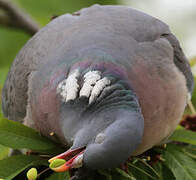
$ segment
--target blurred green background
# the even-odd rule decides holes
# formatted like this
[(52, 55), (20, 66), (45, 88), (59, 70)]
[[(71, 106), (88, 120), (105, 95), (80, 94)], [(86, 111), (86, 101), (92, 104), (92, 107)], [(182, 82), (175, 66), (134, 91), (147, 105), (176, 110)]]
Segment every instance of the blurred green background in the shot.
[[(195, 32), (196, 26), (196, 1), (194, 0), (150, 0), (147, 1), (143, 0), (74, 0), (13, 0), (11, 1), (21, 9), (31, 16), (41, 27), (47, 24), (53, 16), (67, 13), (71, 13), (85, 7), (95, 4), (119, 4), (129, 6), (141, 10), (158, 18), (162, 20), (168, 24), (179, 39), (185, 52), (189, 59), (192, 59), (196, 54), (196, 50), (195, 46), (196, 40)], [(8, 70), (14, 58), (18, 52), (23, 46), (31, 36), (23, 31), (5, 27), (0, 24), (0, 91), (4, 81)], [(0, 17), (3, 11), (0, 8)]]

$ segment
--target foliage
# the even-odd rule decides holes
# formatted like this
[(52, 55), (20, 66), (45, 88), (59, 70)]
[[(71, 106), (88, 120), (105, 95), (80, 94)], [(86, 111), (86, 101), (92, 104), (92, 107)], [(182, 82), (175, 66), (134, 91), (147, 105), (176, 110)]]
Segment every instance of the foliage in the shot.
[(0, 145), (0, 160), (3, 159), (8, 156), (9, 150), (10, 149), (2, 145)]
[(195, 180), (196, 178), (196, 161), (192, 158), (186, 155), (181, 149), (181, 147), (175, 145), (172, 145), (168, 146), (167, 150), (163, 153), (163, 157), (165, 160), (164, 164), (172, 171), (177, 180), (185, 180), (183, 179), (190, 180)]
[(13, 179), (13, 178), (24, 170), (29, 167), (39, 165), (43, 165), (41, 164), (47, 165), (47, 161), (43, 159), (42, 159), (38, 156), (33, 156), (19, 155), (15, 155), (17, 156), (12, 156), (4, 159), (0, 161), (0, 178), (3, 179), (9, 180)]
[(54, 173), (45, 180), (65, 180), (70, 178), (68, 173), (64, 172), (66, 173)]
[(181, 142), (187, 143), (189, 144), (196, 145), (196, 133), (192, 131), (188, 130), (184, 129), (186, 128), (179, 127), (181, 128), (177, 129), (176, 130), (172, 135), (170, 138), (170, 140)]
[(27, 127), (22, 124), (18, 122), (7, 120), (3, 118), (1, 118), (0, 121), (0, 144), (6, 146), (11, 147), (9, 148), (20, 149), (27, 148), (33, 150), (33, 151), (44, 152), (61, 152), (62, 150), (54, 143), (48, 139), (39, 135), (39, 133), (32, 129)]
[[(104, 170), (100, 170), (97, 172), (102, 179), (111, 180), (134, 180), (138, 179), (151, 180), (151, 179), (158, 180), (156, 179), (167, 180), (177, 179), (179, 180), (183, 179), (192, 180), (196, 179), (196, 150), (195, 152), (196, 144), (196, 138), (191, 139), (190, 137), (196, 135), (196, 133), (185, 129), (181, 127), (175, 131), (174, 135), (169, 139), (174, 140), (178, 140), (183, 143), (177, 143), (172, 142), (168, 143), (167, 147), (165, 148), (161, 146), (157, 147), (147, 153), (140, 156), (132, 158), (127, 164), (127, 172), (124, 171), (118, 168), (114, 169)], [(6, 145), (8, 147), (33, 149), (40, 153), (37, 155), (21, 155), (13, 156), (0, 160), (0, 178), (11, 179), (19, 174), (23, 171), (33, 166), (35, 167), (39, 167), (39, 165), (48, 166), (47, 160), (54, 151), (54, 146), (61, 151), (61, 147), (57, 145), (45, 138), (40, 136), (35, 130), (29, 128), (19, 123), (1, 118), (0, 121), (0, 144)], [(46, 179), (60, 179), (63, 177), (67, 177), (68, 180), (70, 176), (66, 173), (55, 173), (50, 176)], [(44, 155), (48, 154), (49, 155), (47, 159), (41, 158), (44, 151)], [(5, 136), (1, 135), (5, 132)], [(0, 155), (2, 153), (0, 148)], [(1, 145), (0, 147), (6, 148)]]

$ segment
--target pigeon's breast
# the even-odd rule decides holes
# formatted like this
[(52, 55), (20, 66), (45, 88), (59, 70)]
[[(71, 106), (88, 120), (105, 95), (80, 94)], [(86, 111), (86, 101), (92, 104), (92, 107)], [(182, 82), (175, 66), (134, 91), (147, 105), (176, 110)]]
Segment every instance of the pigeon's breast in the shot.
[(186, 81), (184, 75), (178, 70), (174, 64), (170, 63), (159, 63), (159, 65), (154, 64), (145, 62), (141, 60), (137, 62), (129, 73), (129, 80), (131, 84), (133, 89), (138, 97), (144, 118), (144, 132), (142, 144), (139, 147), (136, 152), (137, 155), (144, 151), (159, 143), (169, 136), (173, 132), (180, 120), (184, 111), (186, 104), (188, 91), (186, 85)]
[(41, 68), (40, 71), (36, 72), (33, 78), (32, 79), (32, 83), (30, 88), (32, 89), (31, 93), (29, 95), (29, 103), (33, 124), (34, 122), (33, 127), (37, 129), (41, 134), (54, 140), (55, 141), (59, 141), (64, 144), (68, 144), (64, 136), (63, 135), (60, 124), (60, 111), (61, 101), (59, 101), (56, 90), (57, 88), (58, 83), (66, 76), (66, 68), (53, 68), (56, 70), (53, 70), (49, 68), (46, 68), (49, 66), (44, 66), (44, 68)]

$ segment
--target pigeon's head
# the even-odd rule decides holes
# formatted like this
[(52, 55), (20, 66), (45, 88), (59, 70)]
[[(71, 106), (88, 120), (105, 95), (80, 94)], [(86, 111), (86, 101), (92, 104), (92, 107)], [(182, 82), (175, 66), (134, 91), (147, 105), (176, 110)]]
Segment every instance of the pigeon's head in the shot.
[[(141, 138), (143, 134), (143, 119), (138, 117), (138, 112), (130, 112), (129, 110), (121, 109), (115, 109), (108, 112), (109, 116), (105, 117), (108, 115), (101, 115), (103, 119), (107, 120), (107, 118), (112, 118), (113, 122), (106, 127), (103, 132), (96, 133), (96, 135), (93, 139), (92, 143), (88, 144), (84, 152), (84, 165), (88, 167), (93, 169), (108, 168), (118, 167), (123, 163), (129, 158), (131, 154), (141, 142)], [(139, 119), (138, 121), (134, 121), (134, 118)]]
[(125, 85), (124, 81), (113, 81), (111, 77), (102, 77), (100, 72), (96, 71), (90, 71), (85, 74), (82, 87), (81, 87), (76, 83), (80, 75), (79, 71), (75, 71), (63, 82), (58, 85), (57, 90), (63, 99), (61, 115), (62, 119), (62, 127), (64, 135), (72, 144), (71, 148), (67, 151), (49, 160), (50, 163), (55, 159), (65, 159), (67, 162), (63, 165), (53, 170), (61, 172), (73, 168), (78, 168), (83, 166), (92, 169), (97, 169), (117, 167), (128, 159), (131, 154), (141, 142), (143, 131), (143, 120), (137, 99), (134, 93)]
[[(143, 133), (143, 120), (140, 114), (137, 110), (133, 112), (132, 110), (126, 109), (114, 109), (109, 110), (104, 113), (98, 113), (90, 120), (93, 120), (84, 126), (87, 126), (79, 130), (74, 139), (73, 146), (67, 151), (49, 160), (51, 162), (56, 159), (64, 159), (68, 161), (65, 164), (53, 170), (60, 172), (68, 170), (74, 168), (78, 168), (83, 166), (92, 169), (102, 169), (116, 167), (120, 166), (124, 162), (128, 159), (131, 154), (141, 142), (141, 140)], [(104, 122), (105, 121), (110, 121), (110, 123)]]

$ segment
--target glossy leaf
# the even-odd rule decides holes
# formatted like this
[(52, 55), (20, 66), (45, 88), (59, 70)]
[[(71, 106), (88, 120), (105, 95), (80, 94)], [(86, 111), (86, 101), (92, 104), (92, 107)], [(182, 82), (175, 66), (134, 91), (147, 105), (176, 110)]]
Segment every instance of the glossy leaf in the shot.
[(163, 154), (163, 158), (166, 160), (163, 163), (172, 171), (177, 180), (195, 180), (196, 178), (196, 161), (191, 158), (182, 152), (180, 148), (176, 145), (168, 145), (166, 150)]
[(4, 146), (0, 145), (0, 160), (8, 156), (9, 150), (10, 149)]
[(196, 160), (196, 145), (191, 145), (187, 146), (183, 148), (182, 149), (183, 152), (190, 157)]
[(148, 167), (147, 167), (143, 164), (140, 162), (136, 162), (138, 163), (128, 163), (129, 168), (130, 172), (132, 172), (134, 176), (136, 179), (149, 180), (157, 180), (157, 176), (156, 176), (152, 173), (150, 172), (152, 171), (149, 171)]
[(131, 174), (129, 174), (122, 170), (118, 168), (115, 169), (116, 173), (118, 173), (118, 176), (122, 176), (118, 178), (120, 178), (126, 180), (136, 180), (135, 176), (134, 178)]
[(186, 143), (194, 145), (196, 145), (196, 132), (195, 132), (188, 130), (187, 130), (183, 128), (180, 128), (178, 129), (173, 133), (169, 139), (175, 141)]
[(69, 172), (65, 172), (61, 173), (54, 173), (49, 177), (45, 180), (69, 180), (70, 179)]
[(49, 152), (53, 153), (58, 151), (59, 152), (62, 150), (57, 148), (59, 147), (54, 143), (48, 139), (43, 137), (39, 135), (39, 133), (32, 129), (18, 122), (8, 120), (1, 118), (0, 119), (0, 144), (9, 147), (16, 149), (20, 149), (25, 148), (40, 152), (44, 152), (48, 153)]
[(159, 172), (160, 177), (157, 179), (162, 180), (176, 180), (176, 179), (170, 169), (165, 166), (162, 162), (159, 162), (155, 163), (152, 167), (158, 172)]
[(17, 155), (19, 156), (14, 156), (1, 160), (0, 161), (0, 179), (12, 180), (12, 179), (23, 171), (27, 168), (31, 166), (42, 165), (46, 165), (48, 161), (40, 159), (39, 156), (33, 156)]

